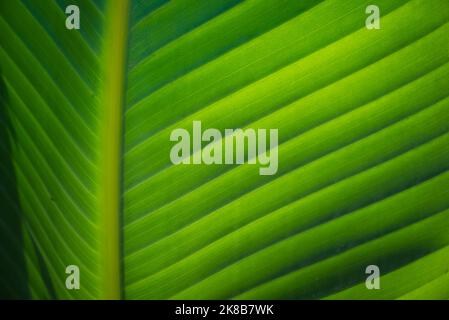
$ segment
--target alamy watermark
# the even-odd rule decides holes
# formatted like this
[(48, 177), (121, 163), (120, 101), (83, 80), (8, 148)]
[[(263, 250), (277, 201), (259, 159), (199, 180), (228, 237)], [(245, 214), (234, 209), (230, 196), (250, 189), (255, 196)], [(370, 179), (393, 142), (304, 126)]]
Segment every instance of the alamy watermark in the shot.
[(65, 11), (68, 15), (66, 19), (66, 28), (69, 30), (76, 29), (74, 30), (79, 30), (80, 28), (80, 10), (78, 6), (74, 5), (71, 5), (67, 6)]
[(79, 290), (80, 288), (80, 271), (78, 266), (74, 265), (71, 265), (67, 266), (65, 271), (67, 275), (65, 284), (67, 289), (70, 290)]
[[(278, 129), (225, 129), (223, 134), (217, 129), (213, 128), (209, 128), (202, 132), (202, 126), (201, 121), (193, 121), (192, 138), (188, 130), (180, 128), (175, 129), (171, 132), (170, 141), (177, 142), (172, 148), (170, 154), (171, 162), (176, 165), (182, 164), (187, 165), (193, 164), (220, 165), (224, 164), (229, 165), (247, 163), (260, 165), (259, 172), (260, 175), (273, 175), (277, 173), (278, 167)], [(208, 143), (203, 149), (203, 142)]]
[(365, 272), (365, 273), (369, 275), (366, 279), (365, 284), (366, 288), (369, 290), (377, 289), (376, 290), (380, 289), (380, 268), (376, 265), (370, 265), (366, 267)]

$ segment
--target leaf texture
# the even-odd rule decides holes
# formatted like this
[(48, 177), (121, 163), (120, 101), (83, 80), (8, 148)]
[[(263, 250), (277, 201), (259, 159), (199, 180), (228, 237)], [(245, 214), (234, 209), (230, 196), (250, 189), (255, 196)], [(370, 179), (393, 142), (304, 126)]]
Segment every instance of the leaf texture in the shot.
[[(120, 1), (17, 0), (0, 2), (1, 147), (0, 284), (0, 295), (8, 298), (79, 299), (449, 299), (449, 77), (449, 3), (445, 0), (376, 0), (381, 12), (381, 30), (367, 30), (365, 10), (372, 0), (233, 0), (199, 1), (188, 0)], [(276, 175), (263, 176), (251, 165), (173, 165), (170, 160), (170, 132), (179, 127), (191, 132), (193, 122), (199, 120), (205, 128), (275, 128), (279, 130), (279, 167)], [(65, 7), (71, 3), (81, 7), (81, 30), (65, 30)], [(381, 290), (366, 290), (365, 267), (376, 264), (381, 270)], [(81, 267), (81, 290), (67, 290), (65, 286), (67, 264)]]

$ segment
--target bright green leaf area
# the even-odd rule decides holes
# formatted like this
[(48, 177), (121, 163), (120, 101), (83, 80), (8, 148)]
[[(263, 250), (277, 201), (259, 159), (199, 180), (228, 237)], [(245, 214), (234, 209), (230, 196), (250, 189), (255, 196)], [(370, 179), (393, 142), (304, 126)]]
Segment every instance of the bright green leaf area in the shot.
[[(449, 2), (445, 0), (221, 0), (207, 1), (185, 0), (13, 0), (0, 3), (0, 298), (74, 299), (449, 299)], [(192, 121), (200, 120), (204, 129), (248, 128), (279, 129), (279, 167), (276, 175), (262, 176), (254, 165), (173, 165), (170, 160), (170, 133), (178, 127), (192, 131)], [(67, 30), (65, 8), (72, 3), (80, 8), (81, 30)], [(367, 265), (378, 265), (381, 271), (380, 290), (368, 290), (365, 285)], [(78, 265), (81, 273), (80, 290), (66, 289), (66, 266)], [(381, 30), (368, 30), (365, 25), (367, 5), (379, 6)]]

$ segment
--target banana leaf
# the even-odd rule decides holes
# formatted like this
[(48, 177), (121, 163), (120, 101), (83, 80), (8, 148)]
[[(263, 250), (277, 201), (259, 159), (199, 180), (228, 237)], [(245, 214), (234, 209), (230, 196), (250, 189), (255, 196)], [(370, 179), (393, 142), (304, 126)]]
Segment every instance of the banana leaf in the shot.
[[(0, 2), (0, 298), (13, 299), (449, 299), (449, 6), (448, 0), (375, 0), (380, 12), (380, 29), (366, 28), (368, 0), (12, 0)], [(278, 166), (276, 174), (263, 176), (249, 160), (234, 165), (174, 164), (170, 158), (172, 132), (179, 128), (191, 133), (194, 121), (201, 121), (202, 129), (278, 129)], [(366, 267), (376, 265), (380, 271), (380, 290), (368, 290)], [(80, 286), (74, 290), (66, 286), (68, 265), (79, 268)], [(80, 28), (67, 28), (67, 6), (79, 7)]]

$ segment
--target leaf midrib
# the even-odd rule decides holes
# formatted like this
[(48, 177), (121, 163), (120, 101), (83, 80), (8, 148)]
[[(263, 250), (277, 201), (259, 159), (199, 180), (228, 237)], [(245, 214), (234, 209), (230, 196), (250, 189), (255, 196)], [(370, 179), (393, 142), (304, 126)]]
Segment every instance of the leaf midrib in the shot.
[(109, 21), (106, 28), (105, 39), (103, 51), (104, 71), (104, 78), (102, 102), (100, 109), (101, 119), (100, 130), (102, 143), (100, 165), (101, 171), (99, 193), (101, 243), (100, 248), (100, 259), (102, 279), (101, 299), (122, 299), (122, 288), (121, 281), (122, 277), (121, 250), (121, 204), (122, 166), (121, 162), (122, 156), (123, 110), (125, 90), (125, 70), (127, 51), (129, 10), (130, 6), (129, 0), (109, 1), (106, 12), (105, 21)]

